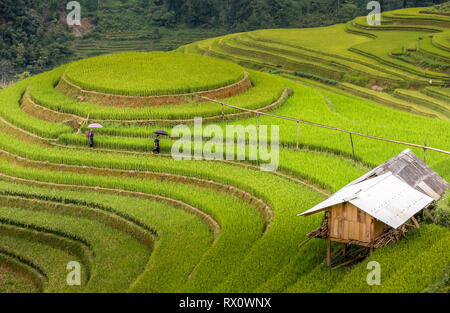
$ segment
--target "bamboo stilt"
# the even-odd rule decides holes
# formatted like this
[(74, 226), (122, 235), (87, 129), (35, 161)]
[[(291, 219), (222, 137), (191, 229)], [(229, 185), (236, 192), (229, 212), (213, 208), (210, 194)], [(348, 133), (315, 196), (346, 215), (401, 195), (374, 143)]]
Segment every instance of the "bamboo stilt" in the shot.
[(331, 266), (331, 240), (328, 236), (327, 241), (327, 266)]
[(420, 226), (418, 222), (415, 218), (416, 217), (412, 216), (411, 219), (416, 227), (417, 228), (421, 227)]

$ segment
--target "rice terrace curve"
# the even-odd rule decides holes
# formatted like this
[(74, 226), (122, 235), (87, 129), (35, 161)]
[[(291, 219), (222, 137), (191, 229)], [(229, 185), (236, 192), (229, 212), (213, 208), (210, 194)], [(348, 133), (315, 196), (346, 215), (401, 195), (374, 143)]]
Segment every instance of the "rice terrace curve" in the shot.
[[(432, 8), (410, 8), (382, 13), (382, 25), (368, 26), (365, 17), (327, 27), (294, 29), (267, 29), (226, 35), (188, 44), (168, 52), (128, 52), (98, 56), (76, 61), (24, 79), (0, 91), (0, 292), (40, 292), (251, 293), (384, 292), (405, 293), (449, 291), (450, 196), (446, 182), (450, 182), (450, 16), (431, 13)], [(327, 237), (325, 206), (307, 218), (295, 216), (311, 209), (362, 176), (365, 186), (387, 177), (363, 176), (403, 152), (417, 157), (416, 168), (423, 162), (429, 176), (420, 180), (425, 193), (436, 190), (428, 178), (435, 174), (442, 178), (439, 197), (424, 199), (397, 176), (388, 179), (428, 205), (401, 222), (409, 228), (399, 238), (369, 249), (358, 260), (361, 246), (341, 243), (314, 239)], [(252, 145), (250, 135), (229, 134), (229, 127), (258, 130), (257, 153), (262, 151), (260, 143), (275, 144), (273, 125), (278, 127), (279, 159), (276, 171), (259, 170), (264, 158), (250, 159)], [(193, 160), (173, 158), (173, 147), (179, 140), (174, 130), (182, 124), (191, 132)], [(210, 140), (218, 131), (225, 136), (213, 152), (236, 157), (222, 160), (194, 159), (210, 145)], [(378, 261), (383, 271), (381, 285), (370, 286), (366, 281), (368, 263)], [(80, 285), (67, 284), (67, 264), (74, 261), (81, 265)], [(169, 133), (158, 141), (159, 153), (153, 153), (155, 130)], [(240, 137), (246, 145), (244, 151), (226, 146), (224, 141), (238, 143)], [(89, 148), (90, 124), (102, 124), (94, 130), (93, 148)], [(378, 223), (377, 216), (367, 213), (368, 225)], [(361, 214), (354, 210), (355, 222)], [(381, 227), (390, 228), (388, 220)], [(202, 117), (203, 125), (195, 124)], [(269, 131), (261, 136), (263, 127)]]

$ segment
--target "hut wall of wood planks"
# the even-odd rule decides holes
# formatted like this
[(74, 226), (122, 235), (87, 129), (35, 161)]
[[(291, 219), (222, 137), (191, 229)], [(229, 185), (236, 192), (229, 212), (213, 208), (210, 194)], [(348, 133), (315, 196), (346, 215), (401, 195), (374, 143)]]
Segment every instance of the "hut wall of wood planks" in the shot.
[(326, 219), (328, 233), (327, 236), (327, 265), (331, 266), (331, 241), (343, 243), (343, 254), (345, 257), (346, 249), (348, 244), (354, 244), (370, 248), (372, 252), (375, 245), (376, 239), (380, 237), (384, 232), (390, 228), (389, 226), (378, 220), (349, 202), (345, 202), (334, 205), (326, 211), (327, 218)]
[(332, 240), (340, 242), (352, 241), (359, 242), (359, 245), (367, 246), (376, 239), (375, 238), (382, 234), (385, 228), (385, 224), (377, 220), (367, 213), (361, 210), (351, 203), (345, 202), (334, 205), (330, 208), (327, 213), (329, 216), (328, 220), (329, 236)]

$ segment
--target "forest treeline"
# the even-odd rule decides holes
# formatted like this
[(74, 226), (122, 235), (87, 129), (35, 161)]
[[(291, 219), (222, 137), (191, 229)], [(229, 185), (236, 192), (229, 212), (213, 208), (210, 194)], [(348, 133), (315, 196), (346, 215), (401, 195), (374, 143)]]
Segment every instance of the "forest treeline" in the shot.
[[(307, 27), (328, 25), (347, 21), (352, 18), (367, 14), (367, 4), (370, 0), (188, 0), (184, 1), (174, 0), (137, 0), (147, 11), (154, 24), (164, 26), (173, 26), (181, 23), (193, 27), (199, 26), (220, 27), (225, 27), (231, 31), (246, 31), (261, 28), (286, 27)], [(409, 7), (428, 6), (441, 3), (446, 1), (432, 0), (380, 0), (381, 8), (385, 11)]]
[[(82, 17), (89, 17), (94, 26), (92, 32), (99, 38), (105, 33), (113, 31), (136, 31), (154, 29), (155, 36), (159, 36), (158, 28), (163, 27), (167, 29), (186, 28), (219, 28), (229, 32), (247, 31), (262, 28), (323, 26), (346, 21), (358, 16), (367, 14), (367, 0), (184, 0), (78, 0), (82, 9)], [(37, 73), (68, 61), (73, 53), (70, 42), (75, 39), (70, 29), (64, 22), (64, 14), (68, 12), (65, 7), (70, 0), (48, 0), (44, 1), (28, 0), (0, 0), (0, 79), (6, 79), (23, 72)], [(392, 10), (405, 7), (426, 6), (446, 2), (446, 0), (380, 0), (382, 10)]]

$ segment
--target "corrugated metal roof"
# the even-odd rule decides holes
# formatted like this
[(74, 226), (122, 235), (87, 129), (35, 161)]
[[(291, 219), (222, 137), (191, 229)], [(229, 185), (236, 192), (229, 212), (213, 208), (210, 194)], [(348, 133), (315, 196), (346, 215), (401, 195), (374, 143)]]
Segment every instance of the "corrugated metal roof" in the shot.
[(409, 149), (407, 149), (395, 157), (377, 167), (371, 171), (352, 182), (345, 187), (356, 184), (357, 184), (372, 176), (380, 176), (390, 171), (395, 176), (405, 182), (410, 186), (421, 192), (426, 194), (436, 200), (438, 200), (443, 193), (449, 188), (449, 184), (441, 177), (421, 160)]
[(326, 200), (317, 205), (311, 209), (300, 214), (297, 216), (309, 215), (320, 211), (339, 203), (348, 202), (354, 205), (375, 218), (392, 227), (397, 228), (402, 225), (415, 214), (431, 203), (433, 199), (425, 194), (413, 188), (390, 172), (383, 174), (383, 175), (346, 186)]

